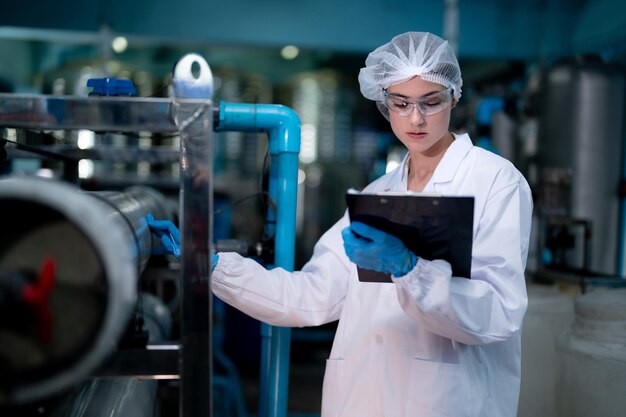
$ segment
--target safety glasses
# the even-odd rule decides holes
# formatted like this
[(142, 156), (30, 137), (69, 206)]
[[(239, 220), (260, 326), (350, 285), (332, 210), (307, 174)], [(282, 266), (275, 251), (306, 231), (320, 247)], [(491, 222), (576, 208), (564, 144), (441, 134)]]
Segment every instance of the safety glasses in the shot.
[(411, 99), (390, 93), (385, 90), (383, 92), (385, 99), (385, 104), (389, 110), (397, 113), (402, 116), (408, 116), (412, 113), (414, 108), (417, 108), (420, 113), (424, 116), (434, 115), (448, 108), (452, 101), (452, 86), (447, 89), (437, 92), (415, 99)]

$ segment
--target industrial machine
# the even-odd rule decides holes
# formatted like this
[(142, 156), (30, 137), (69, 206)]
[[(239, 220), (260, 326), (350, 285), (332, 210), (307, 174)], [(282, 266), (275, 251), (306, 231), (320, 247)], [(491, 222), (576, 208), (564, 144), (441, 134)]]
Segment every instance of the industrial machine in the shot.
[(523, 164), (535, 193), (537, 241), (537, 255), (540, 267), (535, 276), (542, 281), (565, 281), (580, 285), (583, 291), (588, 285), (619, 286), (624, 282), (624, 225), (623, 160), (625, 127), (623, 118), (626, 107), (626, 81), (623, 69), (618, 65), (603, 62), (598, 56), (584, 56), (561, 60), (540, 73), (529, 103), (537, 120), (536, 144), (532, 146), (534, 152)]
[[(119, 191), (85, 191), (69, 181), (13, 176), (0, 177), (0, 210), (3, 228), (0, 249), (0, 366), (4, 379), (0, 388), (0, 415), (35, 404), (40, 413), (54, 415), (55, 407), (38, 406), (52, 398), (57, 410), (92, 410), (87, 415), (106, 415), (112, 403), (129, 394), (139, 403), (154, 399), (154, 384), (135, 384), (136, 380), (179, 380), (179, 405), (180, 416), (212, 416), (214, 356), (212, 328), (213, 305), (210, 288), (210, 255), (212, 250), (213, 192), (212, 159), (213, 131), (267, 132), (269, 156), (266, 197), (272, 209), (267, 209), (268, 263), (293, 270), (300, 120), (287, 106), (213, 102), (212, 72), (202, 57), (189, 53), (176, 64), (172, 81), (172, 96), (165, 98), (136, 97), (131, 93), (109, 94), (105, 91), (88, 97), (0, 94), (0, 126), (39, 132), (80, 130), (138, 135), (147, 132), (176, 136), (180, 142), (179, 149), (165, 154), (166, 162), (179, 162), (178, 213), (173, 213), (158, 191), (148, 187), (131, 186)], [(178, 288), (178, 338), (169, 341), (167, 331), (150, 338), (149, 321), (142, 312), (139, 322), (136, 316), (148, 302), (138, 288), (147, 263), (160, 244), (146, 225), (146, 214), (162, 219), (178, 217), (181, 246), (179, 267), (175, 271)], [(263, 325), (260, 416), (286, 416), (290, 329)], [(76, 158), (64, 158), (64, 179), (75, 180)], [(27, 150), (47, 156), (59, 154), (46, 145)], [(8, 153), (23, 151), (17, 142)], [(81, 155), (82, 150), (65, 150)]]
[(0, 255), (2, 290), (0, 342), (0, 369), (6, 378), (1, 381), (3, 394), (13, 401), (23, 403), (62, 391), (88, 375), (110, 354), (126, 327), (137, 300), (138, 278), (145, 268), (154, 246), (161, 244), (152, 237), (145, 218), (148, 212), (165, 219), (169, 218), (164, 198), (156, 190), (144, 187), (133, 187), (123, 192), (82, 193), (73, 186), (59, 181), (30, 177), (0, 180), (0, 203), (3, 215)]

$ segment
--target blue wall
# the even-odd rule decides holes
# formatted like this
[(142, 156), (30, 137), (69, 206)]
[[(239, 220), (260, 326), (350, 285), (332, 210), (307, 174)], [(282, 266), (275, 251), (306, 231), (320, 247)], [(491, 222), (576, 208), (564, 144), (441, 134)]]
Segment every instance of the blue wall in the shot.
[[(107, 23), (116, 32), (148, 38), (227, 45), (274, 46), (293, 43), (305, 48), (327, 49), (337, 51), (366, 52), (386, 41), (394, 35), (409, 30), (423, 30), (443, 34), (444, 0), (234, 0), (219, 2), (212, 0), (101, 0), (95, 3), (78, 0), (37, 0), (28, 2), (13, 2), (0, 13), (0, 26), (36, 28), (97, 32), (102, 23)], [(459, 0), (460, 14), (459, 56), (493, 58), (535, 58), (576, 51), (614, 48), (626, 42), (626, 5), (620, 0)]]
[(593, 51), (605, 51), (609, 53), (616, 51), (623, 53), (626, 48), (626, 3), (622, 0), (594, 0), (586, 3), (578, 17), (574, 22), (575, 27), (573, 35), (572, 44), (573, 50), (580, 52)]
[[(290, 43), (315, 51), (366, 53), (399, 33), (409, 30), (423, 30), (443, 35), (444, 0), (233, 0), (222, 2), (211, 0), (99, 0), (95, 2), (80, 0), (37, 0), (7, 3), (0, 14), (0, 39), (27, 37), (21, 29), (32, 32), (36, 29), (62, 31), (62, 37), (78, 42), (98, 44), (97, 33), (105, 22), (115, 32), (129, 36), (132, 41), (144, 41), (148, 45), (171, 44), (213, 46), (275, 47)], [(513, 59), (533, 61), (557, 57), (575, 52), (602, 52), (606, 54), (623, 55), (626, 42), (626, 3), (622, 0), (459, 0), (459, 54), (460, 58)], [(37, 31), (37, 39), (46, 41), (48, 37)]]

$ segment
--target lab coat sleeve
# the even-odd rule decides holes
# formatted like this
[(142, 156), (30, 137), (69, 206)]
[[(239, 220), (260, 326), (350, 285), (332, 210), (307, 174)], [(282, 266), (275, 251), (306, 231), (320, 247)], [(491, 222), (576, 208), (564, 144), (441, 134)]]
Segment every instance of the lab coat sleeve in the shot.
[(218, 298), (256, 319), (276, 326), (295, 327), (314, 326), (338, 320), (347, 290), (350, 271), (347, 261), (337, 250), (337, 242), (342, 243), (340, 231), (345, 225), (345, 217), (325, 233), (315, 246), (313, 256), (301, 271), (289, 272), (282, 268), (266, 269), (255, 261), (241, 256), (235, 253), (220, 253), (218, 262), (212, 274), (212, 290)]
[(532, 200), (528, 186), (523, 178), (521, 181), (507, 186), (494, 193), (487, 201), (476, 232), (473, 246), (471, 279), (451, 276), (451, 266), (444, 260), (429, 261), (420, 258), (414, 269), (405, 276), (394, 278), (399, 300), (406, 314), (423, 324), (432, 332), (461, 343), (470, 344), (484, 344), (506, 340), (520, 330), (527, 305), (524, 271), (527, 256), (532, 212)]

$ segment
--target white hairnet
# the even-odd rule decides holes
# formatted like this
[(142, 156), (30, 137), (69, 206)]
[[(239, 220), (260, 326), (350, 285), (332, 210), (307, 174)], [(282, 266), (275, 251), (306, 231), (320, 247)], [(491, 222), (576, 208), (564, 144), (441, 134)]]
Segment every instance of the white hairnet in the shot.
[(388, 119), (388, 110), (384, 103), (383, 89), (403, 82), (419, 75), (423, 80), (440, 84), (446, 87), (452, 87), (454, 98), (458, 101), (461, 96), (462, 81), (460, 68), (456, 57), (448, 42), (435, 35), (425, 32), (408, 32), (395, 37), (388, 43), (379, 47), (369, 54), (365, 62), (366, 67), (361, 69), (358, 77), (361, 92), (364, 97), (375, 101), (384, 116)]

